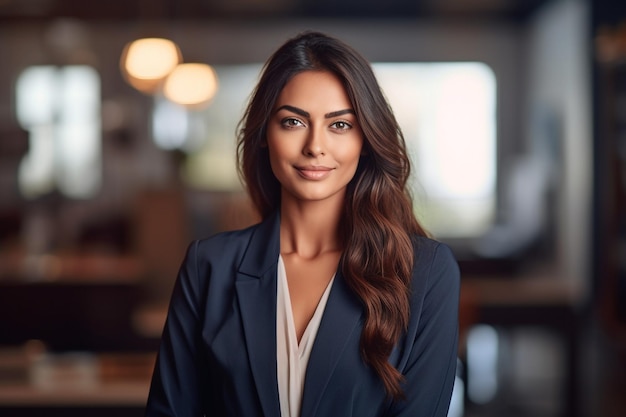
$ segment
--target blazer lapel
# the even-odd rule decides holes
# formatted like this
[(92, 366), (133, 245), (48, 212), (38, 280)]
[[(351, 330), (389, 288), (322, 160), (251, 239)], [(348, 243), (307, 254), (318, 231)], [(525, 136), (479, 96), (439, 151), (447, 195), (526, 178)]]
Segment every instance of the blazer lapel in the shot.
[[(239, 302), (250, 365), (263, 411), (264, 416), (280, 416), (280, 410), (276, 366), (276, 305), (277, 265), (280, 248), (280, 237), (279, 232), (280, 218), (278, 212), (260, 224), (252, 237), (237, 273), (236, 290)], [(301, 411), (301, 417), (314, 417), (325, 390), (349, 339), (360, 330), (360, 322), (362, 314), (362, 306), (345, 282), (342, 274), (338, 271), (335, 278), (316, 337), (307, 368)]]
[(279, 235), (279, 218), (278, 213), (260, 224), (252, 237), (237, 274), (236, 290), (240, 308), (250, 365), (262, 408), (264, 416), (280, 416), (279, 397), (277, 383), (276, 359), (276, 274), (278, 257), (280, 248)]
[(307, 367), (301, 411), (301, 417), (310, 417), (315, 416), (318, 405), (321, 400), (330, 378), (335, 369), (348, 341), (356, 331), (361, 330), (359, 325), (362, 313), (362, 306), (345, 282), (342, 275), (338, 270), (331, 290), (311, 353)]

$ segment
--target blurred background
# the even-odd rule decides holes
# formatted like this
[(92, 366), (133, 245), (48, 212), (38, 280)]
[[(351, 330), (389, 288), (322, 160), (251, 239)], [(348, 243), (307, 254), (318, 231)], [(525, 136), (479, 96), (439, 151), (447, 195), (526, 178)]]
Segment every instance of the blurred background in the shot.
[(624, 416), (626, 411), (623, 389), (626, 379), (626, 3), (615, 0), (177, 0), (112, 0), (95, 3), (71, 0), (0, 0), (0, 416), (142, 416), (169, 295), (188, 242), (224, 230), (246, 226), (258, 220), (239, 183), (234, 163), (236, 127), (264, 60), (286, 39), (306, 29), (321, 30), (345, 40), (369, 59), (404, 131), (414, 165), (413, 190), (416, 214), (434, 236), (452, 246), (462, 269), (460, 365), (450, 417), (533, 416)]

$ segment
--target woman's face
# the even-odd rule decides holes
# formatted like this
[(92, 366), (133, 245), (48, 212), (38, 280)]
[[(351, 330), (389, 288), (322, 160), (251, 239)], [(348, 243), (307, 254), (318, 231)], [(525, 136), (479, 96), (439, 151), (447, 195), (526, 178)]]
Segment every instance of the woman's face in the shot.
[(305, 71), (295, 76), (285, 85), (278, 98), (267, 127), (267, 143), (272, 171), (282, 186), (283, 201), (290, 198), (302, 201), (317, 201), (329, 199), (344, 199), (346, 187), (355, 174), (363, 146), (363, 136), (349, 99), (339, 79), (333, 73), (322, 71)]

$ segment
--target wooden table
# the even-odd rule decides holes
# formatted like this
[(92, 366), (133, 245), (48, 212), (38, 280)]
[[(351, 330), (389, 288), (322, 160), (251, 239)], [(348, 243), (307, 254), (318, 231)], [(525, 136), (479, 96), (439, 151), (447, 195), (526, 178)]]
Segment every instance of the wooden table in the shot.
[[(15, 371), (20, 369), (13, 367), (14, 380), (6, 379), (0, 380), (0, 415), (5, 416), (120, 416), (142, 416), (147, 398), (154, 359), (154, 353), (136, 354), (104, 354), (94, 355), (85, 353), (57, 354), (42, 353), (37, 359), (27, 359), (28, 353), (24, 353), (20, 358), (19, 350), (9, 354), (4, 353), (4, 365), (11, 361), (22, 365), (21, 374)], [(71, 355), (77, 355), (85, 359), (74, 359)], [(6, 357), (13, 354), (13, 358)]]

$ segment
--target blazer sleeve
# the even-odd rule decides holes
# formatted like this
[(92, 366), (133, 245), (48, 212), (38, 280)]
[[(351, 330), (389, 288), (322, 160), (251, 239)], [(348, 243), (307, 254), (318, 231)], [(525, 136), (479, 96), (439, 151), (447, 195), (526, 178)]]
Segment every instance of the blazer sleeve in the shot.
[(198, 241), (189, 246), (173, 289), (168, 313), (154, 370), (145, 413), (148, 417), (165, 416), (202, 416), (205, 409), (200, 392), (206, 392), (206, 370), (205, 359), (201, 351), (200, 310), (202, 304), (199, 296), (201, 292), (197, 263)]
[(387, 416), (404, 417), (447, 417), (456, 373), (458, 336), (458, 309), (460, 286), (460, 274), (457, 262), (448, 247), (439, 243), (434, 251), (427, 276), (427, 283), (417, 329), (409, 359), (403, 372), (405, 379), (404, 387), (405, 399), (392, 404)]

